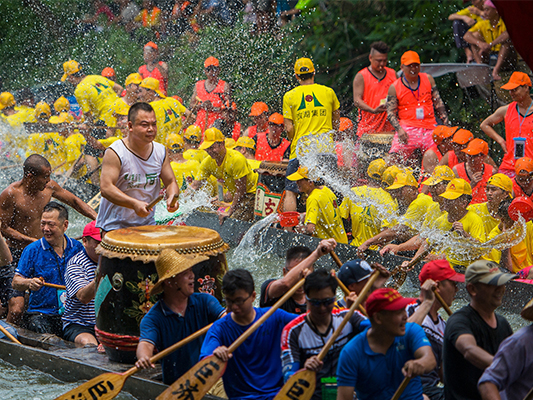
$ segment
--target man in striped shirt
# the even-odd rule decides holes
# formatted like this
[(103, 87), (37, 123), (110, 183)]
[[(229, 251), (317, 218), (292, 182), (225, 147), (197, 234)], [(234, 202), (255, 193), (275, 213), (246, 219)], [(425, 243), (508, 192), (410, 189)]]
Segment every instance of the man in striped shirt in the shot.
[(98, 345), (95, 335), (95, 314), (94, 299), (96, 287), (95, 276), (98, 260), (98, 256), (95, 251), (96, 248), (101, 241), (100, 231), (95, 225), (95, 220), (85, 226), (82, 238), (84, 249), (72, 257), (69, 261), (66, 268), (65, 278), (67, 297), (65, 304), (65, 311), (62, 317), (63, 325), (63, 338), (67, 340), (84, 345)]

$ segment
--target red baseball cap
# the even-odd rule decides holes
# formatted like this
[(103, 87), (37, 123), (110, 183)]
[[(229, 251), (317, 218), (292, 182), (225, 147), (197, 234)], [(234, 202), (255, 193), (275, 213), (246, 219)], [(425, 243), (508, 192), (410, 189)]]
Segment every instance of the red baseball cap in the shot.
[(84, 228), (83, 232), (82, 237), (90, 237), (98, 241), (102, 241), (101, 235), (100, 233), (100, 229), (95, 226), (95, 221), (91, 221), (91, 222), (87, 224)]
[(397, 290), (390, 288), (380, 288), (371, 293), (366, 302), (366, 308), (368, 316), (371, 317), (376, 313), (383, 310), (396, 311), (405, 308), (409, 304), (416, 300), (412, 298), (404, 298)]
[(437, 282), (447, 280), (458, 282), (465, 282), (465, 278), (464, 274), (457, 273), (451, 266), (449, 262), (445, 260), (437, 260), (426, 263), (419, 274), (419, 280), (422, 285), (427, 279), (431, 279)]

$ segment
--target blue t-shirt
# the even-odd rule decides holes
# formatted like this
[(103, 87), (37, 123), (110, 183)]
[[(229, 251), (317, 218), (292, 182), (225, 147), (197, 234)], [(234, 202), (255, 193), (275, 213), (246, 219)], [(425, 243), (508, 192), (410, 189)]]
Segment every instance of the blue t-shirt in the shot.
[[(286, 324), (298, 316), (279, 309), (277, 309), (259, 328), (238, 347), (228, 362), (223, 378), (224, 388), (229, 399), (233, 400), (242, 399), (265, 400), (274, 398), (283, 385), (281, 358), (281, 333)], [(256, 321), (270, 309), (268, 308), (255, 308), (256, 314), (253, 322), (247, 326), (242, 326), (233, 321), (230, 314), (215, 322), (212, 328), (208, 331), (201, 350), (200, 358), (209, 357), (218, 346), (229, 346)]]
[[(27, 246), (23, 251), (15, 272), (25, 278), (43, 277), (45, 282), (54, 284), (65, 285), (65, 279), (64, 277), (68, 261), (79, 252), (83, 250), (82, 244), (65, 236), (66, 242), (67, 243), (62, 257), (59, 257), (48, 242), (43, 238)], [(58, 289), (43, 287), (37, 291), (31, 291), (29, 301), (28, 312), (39, 312), (45, 314), (58, 314), (60, 306), (58, 296)]]
[[(225, 311), (216, 298), (208, 294), (200, 293), (193, 293), (188, 299), (187, 307), (184, 316), (175, 313), (160, 299), (143, 318), (140, 325), (140, 341), (145, 341), (153, 344), (157, 350), (161, 351), (192, 334), (218, 319)], [(170, 385), (191, 368), (198, 362), (201, 347), (205, 334), (184, 346), (162, 359), (163, 382)]]
[[(405, 335), (396, 337), (386, 354), (376, 353), (371, 350), (367, 338), (368, 328), (354, 338), (345, 346), (340, 355), (337, 371), (337, 386), (354, 387), (359, 400), (390, 400), (405, 377), (401, 370), (405, 362), (415, 358), (414, 354), (417, 349), (424, 346), (430, 346), (430, 343), (421, 327), (414, 323), (407, 323)], [(422, 384), (419, 376), (412, 379), (401, 396), (400, 400), (422, 400)]]

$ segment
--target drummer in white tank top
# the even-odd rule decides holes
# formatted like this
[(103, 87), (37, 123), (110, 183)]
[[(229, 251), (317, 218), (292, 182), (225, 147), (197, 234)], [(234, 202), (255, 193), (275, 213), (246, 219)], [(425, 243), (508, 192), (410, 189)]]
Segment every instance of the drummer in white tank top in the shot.
[(113, 230), (127, 227), (147, 225), (155, 225), (154, 211), (148, 208), (149, 203), (159, 195), (161, 179), (166, 189), (167, 197), (167, 208), (169, 212), (175, 212), (179, 206), (177, 202), (173, 208), (170, 204), (174, 196), (180, 194), (164, 145), (154, 142), (157, 132), (156, 118), (152, 107), (146, 103), (135, 103), (130, 109), (128, 120), (128, 134), (126, 138), (115, 142), (106, 150), (102, 162), (101, 185), (102, 198), (96, 224), (104, 233)]

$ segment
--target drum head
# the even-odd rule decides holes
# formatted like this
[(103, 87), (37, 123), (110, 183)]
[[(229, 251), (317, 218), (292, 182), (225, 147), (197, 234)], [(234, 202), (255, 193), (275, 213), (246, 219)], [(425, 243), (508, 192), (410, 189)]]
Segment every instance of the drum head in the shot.
[(175, 249), (179, 254), (199, 254), (211, 256), (226, 252), (229, 248), (216, 231), (204, 228), (185, 226), (141, 226), (139, 227), (125, 228), (108, 232), (97, 248), (97, 253), (109, 258), (130, 258), (134, 261), (152, 262), (156, 260), (161, 250), (165, 248)]

